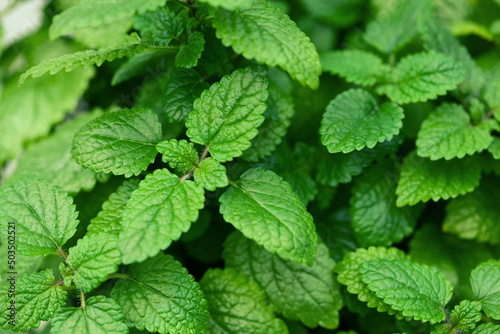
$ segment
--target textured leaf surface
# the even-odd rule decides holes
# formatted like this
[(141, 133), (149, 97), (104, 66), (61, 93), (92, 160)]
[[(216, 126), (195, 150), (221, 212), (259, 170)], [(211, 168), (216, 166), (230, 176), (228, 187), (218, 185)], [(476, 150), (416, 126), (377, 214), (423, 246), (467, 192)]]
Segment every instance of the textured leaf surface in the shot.
[(255, 1), (256, 0), (235, 0), (231, 1), (221, 0), (200, 0), (200, 2), (208, 3), (210, 5), (214, 7), (221, 7), (230, 10), (245, 9), (251, 7)]
[(373, 247), (366, 248), (368, 249), (359, 248), (354, 252), (349, 253), (345, 255), (342, 261), (335, 266), (334, 271), (338, 273), (337, 280), (342, 284), (347, 286), (347, 291), (352, 294), (356, 294), (359, 300), (367, 303), (367, 306), (371, 308), (377, 308), (377, 311), (382, 312), (389, 312), (389, 314), (399, 314), (399, 312), (393, 309), (374, 293), (362, 279), (362, 275), (361, 268), (363, 264), (372, 260), (377, 259), (401, 260), (407, 257), (404, 252), (395, 248)]
[(74, 275), (74, 281), (77, 287), (84, 292), (89, 292), (108, 279), (108, 275), (117, 271), (121, 258), (121, 254), (118, 248), (118, 236), (103, 233), (90, 236), (80, 239), (75, 247), (70, 248), (68, 257), (66, 262), (76, 271)]
[(384, 103), (379, 107), (371, 94), (366, 91), (359, 89), (352, 89), (341, 94), (331, 101), (327, 108), (322, 120), (320, 130), (321, 140), (331, 154), (339, 152), (347, 153), (357, 150), (361, 150), (366, 147), (373, 148), (377, 143), (392, 139), (393, 136), (398, 134), (401, 127), (404, 116), (403, 109), (392, 103)]
[(431, 199), (435, 201), (442, 199), (454, 198), (472, 191), (478, 186), (481, 176), (481, 170), (479, 165), (472, 160), (466, 158), (458, 160), (448, 161), (441, 160), (433, 161), (423, 158), (419, 158), (413, 151), (405, 160), (403, 164), (400, 178), (396, 192), (398, 196), (397, 202), (397, 206), (413, 205), (419, 202), (426, 202)]
[(185, 140), (181, 140), (171, 139), (170, 141), (166, 141), (158, 143), (157, 146), (158, 151), (162, 154), (162, 161), (169, 164), (170, 168), (178, 169), (182, 173), (186, 173), (191, 170), (195, 168), (198, 164), (198, 153), (194, 147), (193, 143), (188, 142)]
[(500, 330), (500, 325), (496, 325), (492, 323), (487, 323), (489, 324), (482, 324), (475, 329), (472, 333), (473, 334), (495, 334), (499, 332)]
[[(53, 317), (56, 312), (66, 304), (67, 293), (60, 286), (56, 285), (53, 273), (51, 268), (39, 273), (26, 274), (15, 283), (15, 298), (8, 298), (7, 290), (2, 289), (2, 293), (0, 301), (2, 312), (0, 316), (0, 326), (5, 329), (25, 332), (32, 328), (38, 328), (41, 321), (46, 321)], [(10, 320), (8, 308), (11, 304), (11, 300), (15, 300), (15, 326), (8, 324)]]
[(377, 88), (377, 93), (387, 95), (391, 100), (397, 103), (402, 104), (421, 102), (436, 98), (440, 95), (444, 95), (448, 91), (454, 89), (465, 80), (465, 67), (460, 63), (449, 56), (434, 52), (423, 52), (407, 56), (402, 59), (390, 74), (389, 79), (390, 83), (381, 86)]
[(78, 163), (97, 172), (112, 173), (116, 175), (124, 175), (128, 177), (139, 174), (153, 162), (157, 154), (156, 145), (161, 139), (162, 132), (160, 123), (156, 114), (148, 109), (140, 108), (134, 108), (110, 112), (106, 113), (83, 126), (75, 135), (72, 150), (73, 156)]
[(298, 264), (289, 260), (284, 260), (276, 255), (272, 255), (263, 248), (259, 246), (236, 231), (229, 236), (224, 245), (223, 257), (227, 267), (233, 268), (244, 273), (253, 280), (257, 282), (266, 293), (274, 310), (289, 319), (299, 320), (309, 327), (315, 327), (319, 325), (326, 328), (337, 328), (339, 321), (338, 312), (342, 305), (339, 287), (332, 274), (335, 263), (329, 256), (328, 250), (322, 242), (318, 246), (318, 252), (313, 266), (311, 267), (304, 263)]
[(123, 213), (122, 231), (119, 236), (120, 242), (120, 247), (123, 257), (123, 263), (127, 264), (142, 261), (149, 257), (156, 255), (159, 251), (167, 248), (173, 241), (178, 240), (182, 233), (188, 231), (192, 223), (198, 219), (198, 211), (204, 206), (204, 191), (200, 186), (189, 180), (181, 182), (177, 176), (164, 169), (159, 169), (149, 175), (139, 184), (139, 188), (133, 192)]
[(494, 137), (492, 142), (490, 146), (488, 147), (488, 151), (492, 154), (493, 158), (497, 160), (500, 160), (500, 138), (496, 137)]
[(257, 0), (253, 7), (235, 12), (220, 9), (216, 12), (213, 23), (217, 35), (227, 47), (231, 45), (235, 52), (242, 54), (246, 59), (255, 59), (272, 67), (279, 66), (289, 73), (291, 77), (296, 79), (301, 83), (314, 89), (318, 87), (321, 68), (319, 57), (314, 46), (306, 35), (298, 29), (295, 23), (285, 14), (273, 4), (262, 0)]
[(451, 298), (453, 288), (448, 280), (440, 273), (432, 268), (405, 260), (374, 259), (367, 262), (363, 263), (361, 270), (363, 282), (369, 286), (367, 287), (386, 303), (395, 309), (401, 311), (403, 315), (412, 317), (416, 320), (428, 321), (432, 324), (439, 322), (444, 321), (446, 317), (445, 306)]
[(58, 334), (74, 333), (85, 334), (125, 334), (129, 332), (127, 325), (123, 322), (124, 318), (122, 311), (122, 307), (112, 299), (101, 296), (95, 296), (88, 299), (83, 307), (71, 307), (65, 308), (58, 312), (51, 322), (52, 326), (51, 333)]
[(198, 64), (198, 60), (201, 56), (204, 49), (205, 41), (204, 37), (202, 33), (198, 31), (195, 31), (190, 34), (188, 38), (187, 43), (181, 45), (178, 53), (175, 58), (175, 64), (177, 67), (188, 68), (194, 67)]
[(148, 32), (151, 32), (154, 40), (154, 45), (163, 46), (168, 46), (172, 40), (176, 39), (178, 40), (185, 29), (186, 21), (188, 15), (187, 10), (176, 11), (167, 6), (166, 6), (153, 11), (148, 11), (141, 15), (134, 15), (134, 28), (136, 29), (143, 35)]
[(397, 170), (393, 167), (391, 162), (383, 162), (368, 171), (357, 181), (355, 186), (352, 191), (350, 214), (352, 218), (352, 223), (357, 239), (362, 247), (372, 245), (388, 246), (401, 240), (412, 233), (420, 212), (420, 207), (406, 207), (400, 208), (396, 206), (396, 200), (395, 191), (397, 184)]
[(165, 4), (165, 0), (87, 0), (79, 2), (62, 13), (54, 17), (53, 22), (49, 30), (50, 39), (55, 39), (76, 29), (88, 27), (104, 25), (123, 18), (133, 15), (135, 12), (142, 13), (153, 10)]
[(206, 158), (200, 163), (199, 168), (195, 170), (194, 175), (194, 181), (201, 186), (207, 190), (214, 191), (218, 188), (224, 187), (228, 185), (228, 180), (227, 175), (226, 168), (216, 160), (212, 158)]
[(360, 50), (343, 50), (341, 51), (332, 51), (324, 53), (320, 55), (323, 70), (341, 76), (347, 81), (360, 85), (369, 86), (374, 85), (379, 79), (382, 76), (389, 72), (388, 66), (383, 64), (382, 60), (379, 57), (372, 53)]
[(500, 209), (498, 205), (500, 198), (498, 187), (499, 177), (485, 176), (481, 182), (480, 186), (471, 193), (455, 199), (450, 202), (446, 208), (447, 214), (444, 221), (443, 228), (444, 231), (457, 234), (460, 238), (467, 239), (474, 239), (480, 242), (489, 242), (495, 244), (500, 242), (500, 227), (497, 220), (500, 216)]
[(85, 169), (76, 162), (71, 154), (71, 142), (75, 133), (86, 123), (101, 114), (97, 111), (89, 114), (85, 114), (61, 127), (52, 135), (45, 139), (31, 145), (26, 151), (19, 161), (15, 171), (11, 177), (16, 177), (25, 174), (31, 174), (49, 180), (69, 193), (77, 193), (81, 190), (91, 190), (94, 186), (96, 181), (95, 172)]
[(151, 332), (188, 334), (189, 333), (204, 333), (207, 328), (209, 317), (207, 302), (198, 284), (194, 279), (180, 263), (174, 260), (172, 256), (162, 254), (138, 264), (131, 265), (127, 273), (127, 278), (119, 280), (113, 288), (111, 295), (123, 308), (123, 313), (127, 321), (131, 323), (140, 330), (146, 329)]
[(493, 138), (489, 132), (495, 128), (498, 129), (498, 125), (495, 120), (488, 120), (472, 127), (470, 118), (468, 114), (461, 105), (445, 103), (432, 112), (422, 124), (416, 143), (417, 147), (417, 155), (424, 157), (428, 157), (432, 160), (444, 158), (447, 160), (454, 158), (462, 158), (466, 155), (472, 155), (488, 148), (492, 142)]
[(131, 179), (123, 182), (123, 184), (113, 193), (109, 197), (102, 205), (102, 209), (97, 216), (92, 219), (87, 229), (87, 235), (105, 233), (117, 235), (120, 233), (121, 229), (122, 215), (126, 205), (131, 196), (132, 192), (138, 188), (139, 183), (139, 179)]
[(130, 42), (122, 46), (106, 48), (107, 49), (91, 50), (81, 51), (65, 55), (45, 61), (31, 68), (22, 75), (19, 80), (19, 85), (22, 85), (25, 80), (29, 77), (37, 78), (48, 72), (52, 75), (62, 70), (68, 72), (80, 67), (87, 68), (93, 65), (101, 66), (104, 61), (112, 61), (117, 58), (130, 57), (135, 54), (140, 53), (151, 44), (151, 39), (146, 36), (141, 40), (136, 34), (135, 36)]
[(481, 264), (471, 272), (470, 281), (475, 295), (481, 304), (482, 308), (486, 315), (496, 320), (500, 320), (500, 261), (491, 260)]
[(271, 308), (267, 305), (266, 296), (257, 283), (249, 280), (246, 275), (231, 268), (222, 269), (209, 269), (204, 275), (200, 282), (200, 285), (207, 299), (211, 316), (208, 329), (208, 333), (213, 334), (219, 334), (260, 333), (265, 334), (284, 333), (288, 332), (286, 327), (282, 320), (276, 318)]
[(210, 145), (209, 151), (212, 157), (221, 162), (231, 161), (233, 157), (241, 156), (243, 150), (251, 146), (250, 142), (258, 133), (257, 127), (261, 125), (264, 120), (263, 114), (266, 109), (265, 101), (268, 97), (267, 87), (268, 83), (266, 72), (263, 67), (249, 67), (236, 70), (230, 75), (223, 77), (220, 82), (212, 85), (209, 90), (204, 91), (199, 99), (194, 102), (194, 109), (190, 114), (186, 124), (188, 137), (194, 142), (204, 145)]
[(5, 184), (0, 190), (0, 220), (2, 227), (2, 235), (7, 236), (8, 222), (16, 222), (16, 250), (19, 254), (29, 256), (45, 255), (56, 252), (75, 233), (78, 222), (73, 199), (60, 189), (48, 181), (39, 179), (33, 176), (21, 176)]
[(316, 176), (316, 180), (323, 185), (336, 186), (340, 183), (347, 183), (351, 182), (353, 176), (361, 175), (363, 169), (371, 165), (375, 157), (370, 154), (367, 154), (367, 149), (360, 151), (356, 151), (345, 154), (341, 153), (323, 157), (319, 162)]
[(459, 305), (455, 306), (450, 318), (450, 323), (443, 324), (439, 325), (433, 333), (438, 334), (454, 334), (458, 331), (467, 333), (471, 331), (476, 327), (476, 323), (481, 320), (481, 304), (478, 302), (466, 300), (463, 300)]
[(247, 237), (254, 240), (272, 253), (276, 253), (284, 259), (289, 259), (298, 263), (305, 262), (313, 264), (317, 248), (317, 237), (311, 214), (307, 212), (306, 207), (302, 204), (298, 195), (294, 193), (290, 185), (272, 171), (267, 171), (262, 168), (255, 168), (249, 170), (220, 197), (221, 204), (220, 211), (226, 221), (231, 223)]

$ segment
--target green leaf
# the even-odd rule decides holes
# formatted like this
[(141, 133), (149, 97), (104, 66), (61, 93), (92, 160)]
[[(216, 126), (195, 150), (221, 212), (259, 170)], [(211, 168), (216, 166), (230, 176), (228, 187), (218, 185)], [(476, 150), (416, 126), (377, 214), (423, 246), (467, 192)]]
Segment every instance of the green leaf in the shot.
[(321, 54), (320, 55), (323, 70), (343, 77), (346, 81), (365, 86), (371, 86), (377, 83), (380, 77), (385, 76), (390, 70), (388, 66), (383, 63), (379, 57), (372, 53), (360, 50), (344, 50), (340, 51), (331, 51)]
[(357, 150), (361, 150), (366, 147), (372, 148), (379, 142), (391, 140), (393, 136), (398, 134), (401, 127), (404, 116), (403, 109), (393, 103), (384, 103), (379, 107), (372, 95), (366, 91), (361, 89), (351, 89), (339, 95), (329, 103), (323, 116), (320, 129), (321, 140), (331, 154), (339, 152), (347, 153)]
[(201, 95), (202, 91), (209, 88), (209, 84), (201, 79), (200, 75), (193, 69), (176, 69), (171, 74), (167, 85), (164, 90), (163, 109), (168, 122), (182, 122), (186, 120), (189, 114), (193, 109), (193, 101)]
[(161, 139), (162, 134), (161, 125), (156, 114), (148, 109), (140, 108), (134, 108), (108, 112), (89, 122), (78, 131), (75, 135), (72, 148), (72, 153), (75, 160), (85, 168), (89, 168), (96, 172), (112, 173), (116, 175), (123, 175), (127, 177), (138, 175), (148, 167), (154, 160), (157, 154), (156, 145)]
[(206, 158), (200, 163), (199, 168), (196, 169), (194, 173), (194, 181), (201, 186), (206, 189), (210, 191), (214, 191), (218, 188), (222, 188), (228, 186), (228, 181), (226, 168), (222, 165), (216, 160), (212, 158)]
[(96, 50), (87, 50), (65, 55), (45, 61), (31, 68), (23, 74), (21, 76), (18, 84), (22, 85), (27, 78), (30, 77), (36, 78), (41, 76), (48, 72), (52, 75), (62, 70), (68, 72), (80, 67), (87, 68), (93, 65), (101, 66), (104, 61), (112, 61), (117, 58), (130, 57), (135, 54), (143, 52), (145, 48), (152, 44), (150, 36), (145, 36), (142, 40), (136, 35), (130, 38), (130, 41), (126, 44), (119, 46)]
[(203, 34), (198, 31), (193, 31), (188, 37), (187, 43), (181, 45), (178, 53), (175, 58), (175, 67), (189, 68), (197, 66), (198, 60), (201, 56), (204, 49), (205, 40)]
[(356, 176), (361, 174), (364, 168), (372, 164), (375, 157), (367, 153), (366, 149), (362, 151), (355, 151), (351, 153), (343, 154), (337, 154), (325, 156), (319, 161), (317, 170), (316, 179), (320, 184), (334, 187), (341, 183), (347, 183), (351, 182), (353, 176)]
[(282, 313), (287, 319), (299, 320), (307, 326), (313, 328), (319, 326), (331, 329), (336, 328), (340, 322), (338, 312), (342, 306), (342, 300), (338, 284), (331, 274), (336, 263), (329, 256), (329, 251), (323, 243), (318, 244), (318, 252), (313, 266), (311, 267), (304, 263), (298, 264), (289, 260), (284, 260), (277, 256), (271, 254), (238, 232), (234, 232), (225, 240), (222, 256), (227, 267), (232, 268), (244, 273), (253, 280), (257, 282), (266, 293), (275, 312)]
[(446, 210), (447, 214), (444, 221), (443, 228), (444, 231), (457, 234), (460, 238), (467, 239), (474, 239), (480, 242), (488, 242), (494, 244), (500, 243), (500, 227), (498, 223), (498, 219), (500, 212), (498, 204), (500, 200), (500, 195), (497, 190), (498, 188), (499, 177), (485, 176), (481, 182), (480, 186), (471, 193), (453, 200), (447, 205)]
[(204, 191), (200, 186), (189, 180), (180, 181), (178, 177), (165, 169), (159, 169), (150, 174), (139, 184), (139, 188), (133, 192), (123, 213), (122, 230), (119, 237), (123, 263), (128, 264), (142, 261), (157, 254), (161, 250), (165, 249), (174, 241), (179, 239), (182, 233), (188, 231), (192, 223), (198, 219), (198, 212), (204, 205)]
[[(12, 282), (6, 286), (1, 292), (0, 304), (2, 312), (0, 316), (0, 326), (5, 329), (24, 332), (32, 328), (38, 328), (41, 321), (47, 321), (54, 316), (57, 311), (65, 305), (67, 297), (67, 293), (56, 283), (51, 268), (39, 273), (26, 274), (14, 284), (15, 296), (9, 299), (8, 289), (10, 292)], [(10, 318), (10, 309), (12, 301), (14, 301), (15, 311), (14, 319)], [(9, 324), (12, 319), (15, 325)]]
[(16, 250), (19, 254), (29, 256), (45, 255), (58, 251), (75, 232), (78, 222), (73, 199), (58, 187), (46, 180), (42, 180), (32, 176), (22, 176), (10, 181), (0, 188), (0, 220), (2, 227), (1, 232), (7, 240), (8, 222), (16, 222)]
[(364, 263), (361, 268), (362, 278), (363, 282), (369, 286), (367, 287), (386, 303), (396, 310), (401, 311), (404, 316), (412, 317), (416, 320), (428, 321), (432, 324), (446, 320), (445, 306), (451, 298), (453, 289), (451, 284), (443, 275), (433, 268), (422, 265), (405, 260), (374, 259)]
[(208, 269), (199, 283), (207, 299), (211, 316), (209, 323), (208, 332), (212, 334), (267, 333), (288, 333), (286, 326), (282, 320), (276, 318), (271, 308), (267, 305), (266, 296), (257, 283), (251, 281), (242, 273), (230, 268), (222, 269)]
[(79, 98), (87, 88), (88, 82), (95, 72), (91, 69), (80, 69), (69, 73), (60, 73), (52, 77), (31, 80), (19, 88), (14, 79), (7, 83), (3, 88), (0, 100), (0, 162), (14, 158), (26, 142), (48, 134), (53, 125), (63, 120), (66, 113), (73, 110), (76, 106)]
[(74, 281), (77, 287), (84, 292), (89, 292), (108, 279), (108, 275), (117, 271), (121, 258), (121, 254), (118, 248), (118, 236), (105, 233), (93, 235), (80, 239), (75, 247), (70, 248), (66, 262), (75, 271), (74, 276)]
[(352, 190), (353, 195), (350, 200), (351, 207), (349, 212), (352, 219), (352, 223), (357, 239), (362, 247), (372, 245), (388, 246), (401, 240), (412, 233), (419, 215), (421, 207), (406, 207), (400, 208), (396, 206), (396, 197), (394, 194), (398, 180), (397, 170), (392, 162), (386, 161), (378, 164), (368, 171), (357, 181), (355, 186)]
[(363, 37), (366, 42), (386, 54), (392, 54), (418, 36), (418, 28), (417, 24), (419, 17), (429, 13), (432, 8), (432, 4), (430, 0), (410, 0), (400, 2), (396, 8), (386, 12), (377, 19), (369, 23), (366, 28), (366, 32)]
[(154, 40), (154, 44), (160, 46), (168, 46), (172, 40), (178, 40), (184, 31), (188, 14), (186, 10), (178, 11), (173, 10), (167, 6), (158, 9), (152, 12), (150, 11), (138, 16), (134, 16), (134, 28), (136, 29), (143, 35), (148, 32), (151, 32)]
[(481, 168), (472, 158), (456, 159), (449, 161), (441, 160), (435, 161), (431, 161), (425, 158), (419, 158), (415, 152), (411, 152), (405, 159), (396, 191), (398, 198), (396, 202), (397, 206), (414, 205), (419, 202), (426, 202), (431, 199), (435, 201), (452, 198), (471, 192), (478, 186), (481, 176)]
[(492, 142), (490, 146), (488, 147), (488, 151), (490, 152), (494, 159), (499, 160), (500, 160), (500, 138), (496, 137), (494, 137)]
[(135, 34), (133, 33), (129, 35), (128, 32), (132, 26), (133, 20), (131, 16), (128, 16), (121, 19), (105, 24), (75, 30), (72, 36), (76, 41), (83, 44), (88, 48), (107, 48), (113, 46), (117, 46), (125, 44), (135, 39)]
[(389, 314), (400, 314), (399, 312), (393, 309), (387, 304), (382, 301), (373, 291), (369, 289), (367, 284), (363, 280), (361, 270), (363, 263), (376, 259), (400, 260), (408, 258), (407, 257), (404, 252), (396, 248), (370, 247), (366, 249), (362, 248), (355, 249), (357, 251), (346, 254), (342, 260), (335, 266), (334, 271), (338, 273), (337, 280), (342, 284), (347, 286), (347, 290), (349, 293), (357, 295), (358, 299), (363, 302), (366, 302), (369, 308), (377, 308), (377, 311), (382, 312), (389, 312)]
[[(15, 272), (17, 273), (17, 277), (21, 277), (25, 274), (36, 272), (40, 269), (44, 256), (30, 257), (23, 256), (16, 252), (15, 257)], [(8, 273), (12, 272), (12, 268), (13, 264), (6, 260), (1, 262), (0, 263), (0, 280), (5, 281), (9, 277)], [(11, 248), (9, 251), (9, 244), (2, 240), (0, 240), (0, 258), (8, 259), (8, 256), (13, 254), (14, 250)]]
[(482, 308), (486, 315), (496, 320), (500, 320), (500, 261), (496, 260), (491, 260), (482, 263), (471, 272), (470, 281), (475, 295), (481, 304)]
[(130, 331), (124, 321), (124, 317), (122, 313), (122, 307), (112, 299), (101, 296), (93, 296), (86, 301), (81, 307), (71, 307), (65, 308), (58, 312), (51, 322), (52, 326), (51, 333), (56, 334), (78, 333), (81, 334), (126, 334)]
[(65, 191), (71, 193), (77, 193), (81, 190), (91, 190), (94, 186), (96, 182), (96, 178), (95, 173), (80, 166), (74, 159), (71, 154), (71, 142), (76, 131), (89, 121), (100, 115), (101, 111), (97, 110), (93, 112), (85, 114), (59, 128), (56, 132), (47, 138), (31, 145), (29, 147), (19, 161), (12, 177), (16, 177), (25, 174), (30, 174), (35, 175), (40, 178), (51, 180), (55, 185), (59, 186)]
[(496, 110), (500, 108), (500, 97), (498, 96), (498, 92), (500, 89), (500, 80), (498, 77), (494, 77), (492, 81), (488, 82), (489, 83), (485, 86), (482, 94), (484, 99), (488, 104), (491, 108)]
[(377, 93), (387, 95), (391, 100), (399, 104), (422, 102), (432, 99), (436, 99), (440, 95), (444, 95), (447, 91), (455, 89), (460, 84), (464, 81), (466, 69), (462, 64), (451, 57), (440, 53), (432, 52), (422, 52), (409, 55), (403, 58), (392, 71), (388, 78), (389, 83), (382, 85), (377, 88)]
[(53, 22), (49, 30), (50, 39), (55, 39), (63, 35), (67, 34), (76, 29), (98, 26), (104, 25), (130, 16), (137, 12), (140, 14), (157, 8), (165, 4), (165, 0), (119, 0), (115, 1), (103, 0), (83, 0), (53, 18)]
[(123, 182), (123, 184), (113, 193), (109, 197), (103, 204), (101, 210), (96, 217), (92, 218), (88, 227), (87, 228), (87, 235), (91, 235), (103, 233), (118, 235), (122, 228), (122, 215), (126, 205), (130, 198), (133, 191), (137, 189), (139, 184), (139, 179), (130, 179)]
[(160, 52), (142, 52), (134, 55), (129, 59), (124, 62), (114, 73), (111, 81), (111, 85), (114, 86), (126, 81), (135, 76), (142, 75), (146, 67), (154, 62), (161, 54)]
[(208, 306), (199, 285), (181, 264), (169, 255), (161, 254), (141, 263), (130, 265), (125, 278), (118, 281), (113, 288), (111, 295), (123, 308), (123, 313), (127, 321), (131, 323), (140, 330), (146, 329), (151, 332), (188, 334), (189, 333), (206, 333), (209, 317)]
[(482, 324), (475, 329), (472, 333), (473, 334), (494, 334), (499, 332), (500, 330), (500, 325), (496, 325), (492, 323), (487, 323), (489, 324)]
[(250, 142), (258, 133), (257, 127), (261, 125), (264, 120), (263, 114), (266, 109), (265, 101), (268, 97), (267, 87), (268, 83), (265, 69), (261, 67), (248, 67), (236, 70), (230, 75), (223, 77), (219, 83), (215, 83), (207, 90), (202, 93), (201, 97), (194, 102), (194, 110), (190, 113), (186, 124), (188, 137), (195, 143), (210, 146), (209, 151), (212, 157), (221, 162), (229, 161), (243, 153), (241, 152), (251, 146)]
[(476, 323), (481, 320), (481, 304), (478, 302), (466, 300), (463, 300), (460, 304), (455, 306), (451, 314), (450, 323), (443, 324), (439, 325), (433, 333), (440, 334), (454, 334), (458, 332), (456, 331), (467, 333), (471, 331), (476, 327)]
[(234, 0), (230, 1), (222, 0), (200, 0), (198, 1), (206, 3), (214, 7), (221, 7), (228, 10), (232, 10), (234, 11), (240, 9), (246, 9), (252, 6), (255, 1), (256, 0)]
[(292, 78), (296, 79), (301, 83), (314, 89), (318, 87), (321, 68), (319, 57), (314, 46), (306, 35), (298, 29), (295, 23), (290, 18), (274, 5), (262, 0), (256, 0), (255, 5), (250, 8), (233, 12), (221, 9), (216, 12), (213, 23), (217, 36), (227, 46), (232, 46), (236, 53), (242, 54), (246, 59), (255, 59), (272, 67), (279, 66), (290, 74)]
[(499, 129), (498, 125), (495, 120), (487, 120), (473, 127), (469, 115), (460, 104), (444, 103), (428, 116), (426, 120), (423, 122), (416, 141), (417, 150), (417, 154), (422, 157), (428, 157), (432, 160), (443, 159), (462, 158), (466, 155), (472, 155), (488, 148), (492, 142), (493, 138), (490, 133), (493, 129)]
[(232, 224), (248, 238), (252, 239), (271, 253), (276, 253), (284, 259), (289, 259), (298, 263), (305, 262), (312, 265), (317, 251), (317, 237), (312, 217), (307, 211), (297, 194), (294, 193), (290, 185), (272, 171), (267, 171), (262, 168), (253, 168), (244, 173), (236, 183), (231, 183), (231, 187), (220, 197), (221, 204), (220, 211), (226, 221)]
[(180, 140), (172, 139), (169, 141), (164, 141), (157, 144), (157, 149), (162, 155), (162, 161), (169, 164), (170, 168), (177, 169), (182, 173), (186, 173), (195, 168), (198, 164), (198, 153), (194, 147), (194, 144), (186, 141), (187, 140)]

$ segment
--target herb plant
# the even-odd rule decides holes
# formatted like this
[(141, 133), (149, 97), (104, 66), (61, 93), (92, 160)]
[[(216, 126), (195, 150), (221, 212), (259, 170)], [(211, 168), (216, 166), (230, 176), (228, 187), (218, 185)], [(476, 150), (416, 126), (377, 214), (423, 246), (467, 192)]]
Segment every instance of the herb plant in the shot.
[(5, 332), (100, 334), (143, 333), (373, 333), (500, 334), (500, 61), (500, 0), (361, 0), (339, 1), (307, 0), (58, 0), (47, 4), (43, 26), (32, 35), (3, 49), (0, 60), (0, 164), (2, 171), (0, 194), (1, 251), (0, 326)]

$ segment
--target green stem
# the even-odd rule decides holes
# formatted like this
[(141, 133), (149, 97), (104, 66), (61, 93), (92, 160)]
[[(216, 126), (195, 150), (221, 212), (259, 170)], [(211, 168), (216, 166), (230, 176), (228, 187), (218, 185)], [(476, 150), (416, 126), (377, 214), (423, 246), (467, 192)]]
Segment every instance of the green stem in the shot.
[(208, 154), (210, 146), (210, 145), (211, 144), (207, 145), (202, 153), (201, 158), (200, 156), (199, 163), (200, 163), (205, 159)]
[(171, 54), (175, 54), (178, 52), (179, 48), (180, 47), (162, 47), (153, 46), (143, 49), (146, 51), (157, 51), (166, 53)]
[(68, 287), (63, 285), (60, 285), (60, 286), (64, 291), (68, 291), (75, 290), (78, 288), (74, 285), (72, 285)]
[(84, 308), (85, 308), (86, 304), (85, 303), (85, 297), (83, 291), (80, 291), (81, 307)]
[(65, 261), (67, 260), (67, 256), (60, 246), (58, 246), (57, 252), (59, 253), (64, 260)]
[(108, 279), (117, 278), (128, 278), (128, 275), (119, 273), (108, 274)]
[(388, 61), (391, 68), (394, 67), (395, 63), (395, 54), (393, 53), (391, 53), (389, 57), (389, 60)]

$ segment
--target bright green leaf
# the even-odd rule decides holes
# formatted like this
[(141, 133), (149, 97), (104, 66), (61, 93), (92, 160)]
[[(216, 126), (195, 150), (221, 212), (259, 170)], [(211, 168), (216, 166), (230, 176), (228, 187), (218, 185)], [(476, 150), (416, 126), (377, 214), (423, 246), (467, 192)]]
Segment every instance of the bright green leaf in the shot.
[(119, 237), (124, 264), (142, 261), (149, 257), (156, 255), (161, 250), (166, 249), (174, 241), (179, 239), (182, 233), (188, 231), (192, 223), (198, 219), (198, 211), (204, 206), (204, 191), (200, 186), (189, 180), (180, 181), (178, 177), (165, 169), (159, 169), (150, 174), (139, 184), (139, 188), (133, 192), (131, 197), (127, 204), (123, 214), (122, 230)]
[(478, 302), (472, 302), (468, 300), (463, 300), (460, 304), (455, 306), (450, 318), (450, 323), (440, 324), (433, 333), (438, 334), (454, 334), (458, 331), (468, 333), (476, 327), (476, 323), (480, 321), (482, 316), (481, 313), (481, 304)]
[(294, 193), (290, 185), (272, 171), (267, 171), (262, 168), (253, 168), (244, 173), (239, 180), (232, 185), (220, 198), (221, 205), (220, 210), (225, 220), (232, 224), (248, 238), (252, 239), (271, 253), (276, 253), (284, 259), (289, 259), (298, 263), (305, 262), (312, 265), (317, 249), (317, 237), (312, 217), (307, 211), (297, 194)]
[(156, 114), (145, 108), (134, 108), (105, 113), (101, 116), (89, 122), (75, 134), (72, 150), (73, 156), (78, 163), (97, 172), (111, 172), (116, 175), (123, 175), (127, 177), (138, 175), (148, 167), (154, 160), (157, 154), (156, 145), (161, 139), (161, 125)]
[(205, 40), (203, 35), (200, 31), (195, 31), (190, 34), (188, 38), (187, 43), (181, 45), (178, 53), (175, 58), (175, 66), (183, 68), (189, 68), (197, 66), (198, 60), (201, 56), (204, 49)]
[(256, 0), (234, 0), (230, 1), (224, 0), (200, 0), (198, 1), (206, 3), (214, 7), (221, 7), (230, 10), (246, 9), (252, 6), (255, 1)]
[(8, 234), (8, 223), (14, 221), (16, 230), (16, 250), (19, 254), (29, 256), (45, 255), (55, 252), (63, 246), (70, 237), (75, 233), (78, 222), (73, 199), (58, 187), (46, 180), (39, 179), (33, 176), (22, 176), (10, 181), (0, 188), (0, 221), (5, 239)]
[(318, 88), (321, 69), (319, 57), (314, 46), (306, 35), (298, 29), (295, 23), (285, 14), (273, 4), (262, 0), (257, 0), (253, 7), (235, 12), (220, 9), (216, 12), (213, 22), (217, 35), (227, 47), (231, 45), (235, 52), (242, 54), (246, 59), (255, 59), (272, 67), (279, 66), (300, 82), (313, 88)]
[(146, 329), (151, 332), (189, 334), (206, 332), (208, 321), (210, 316), (207, 309), (207, 303), (198, 283), (194, 279), (180, 263), (174, 260), (172, 256), (162, 254), (143, 262), (131, 265), (124, 279), (120, 279), (113, 288), (111, 295), (123, 308), (123, 313), (127, 321), (131, 323), (140, 330)]
[(177, 169), (182, 173), (186, 173), (189, 171), (194, 169), (198, 164), (198, 153), (194, 147), (193, 143), (188, 142), (185, 140), (180, 140), (172, 139), (168, 141), (161, 142), (157, 144), (157, 149), (162, 155), (162, 161), (169, 164), (170, 168)]
[(257, 127), (264, 121), (263, 113), (266, 109), (265, 101), (268, 97), (267, 87), (268, 82), (264, 68), (260, 67), (249, 67), (236, 70), (230, 75), (223, 77), (220, 82), (212, 85), (209, 90), (204, 91), (199, 99), (194, 102), (194, 110), (190, 113), (186, 124), (188, 136), (193, 142), (210, 146), (209, 151), (212, 157), (221, 162), (229, 161), (243, 153), (241, 152), (251, 146), (250, 142), (258, 133)]
[(179, 39), (185, 28), (185, 22), (188, 15), (187, 10), (177, 11), (172, 10), (169, 6), (165, 6), (153, 11), (147, 12), (139, 16), (137, 14), (134, 18), (134, 28), (136, 29), (143, 35), (148, 32), (151, 32), (154, 40), (154, 44), (158, 46), (168, 46), (172, 40)]
[(496, 325), (492, 323), (487, 323), (489, 324), (482, 324), (475, 329), (472, 333), (473, 334), (495, 334), (499, 332), (500, 330), (500, 325)]
[(471, 272), (470, 281), (475, 295), (481, 304), (482, 308), (486, 315), (496, 320), (500, 320), (500, 261), (495, 260), (492, 260), (482, 263)]
[(361, 150), (366, 147), (372, 148), (379, 142), (391, 140), (393, 136), (398, 134), (401, 127), (404, 116), (403, 109), (392, 103), (384, 103), (379, 107), (371, 94), (364, 90), (358, 89), (351, 89), (339, 95), (333, 100), (329, 104), (323, 117), (320, 129), (321, 140), (331, 154), (339, 152), (347, 153), (357, 150)]
[(199, 164), (199, 168), (196, 169), (194, 173), (194, 181), (201, 186), (207, 190), (214, 191), (218, 188), (222, 188), (228, 186), (228, 181), (226, 168), (216, 160), (212, 158), (206, 158)]
[(500, 160), (500, 138), (496, 137), (494, 137), (492, 142), (490, 146), (489, 145), (488, 150), (492, 155), (494, 159)]

